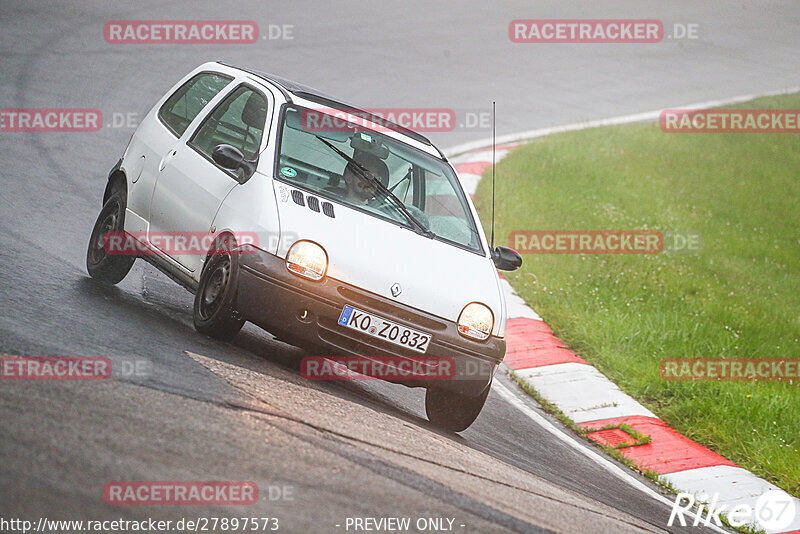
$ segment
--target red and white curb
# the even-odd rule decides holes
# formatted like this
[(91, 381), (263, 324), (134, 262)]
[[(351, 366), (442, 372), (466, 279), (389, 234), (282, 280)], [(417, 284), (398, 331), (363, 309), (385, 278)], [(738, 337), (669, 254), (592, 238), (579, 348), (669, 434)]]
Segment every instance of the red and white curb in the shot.
[[(588, 433), (588, 437), (597, 442), (614, 447), (619, 443), (636, 441), (618, 426), (622, 423), (651, 438), (650, 443), (617, 449), (642, 469), (654, 471), (679, 491), (695, 495), (698, 502), (707, 502), (715, 509), (728, 513), (739, 507), (759, 511), (759, 498), (776, 498), (781, 502), (794, 503), (794, 520), (777, 530), (764, 529), (768, 534), (779, 533), (800, 534), (800, 500), (737, 465), (726, 458), (687, 438), (668, 426), (650, 411), (623, 391), (594, 367), (563, 345), (537, 313), (516, 294), (506, 280), (501, 281), (507, 304), (508, 318), (506, 328), (507, 352), (504, 363), (514, 374), (516, 380), (530, 385), (547, 401), (554, 405), (580, 427), (588, 429), (612, 428)], [(492, 165), (492, 147), (484, 141), (452, 148), (449, 152), (459, 154), (451, 158), (466, 193), (472, 196), (484, 171)], [(499, 161), (519, 145), (514, 142), (558, 132), (611, 124), (618, 124), (658, 119), (658, 111), (601, 121), (531, 131), (501, 138), (502, 143), (496, 147), (495, 161)], [(681, 108), (706, 108), (749, 100), (755, 97), (750, 95), (725, 101), (711, 102)]]

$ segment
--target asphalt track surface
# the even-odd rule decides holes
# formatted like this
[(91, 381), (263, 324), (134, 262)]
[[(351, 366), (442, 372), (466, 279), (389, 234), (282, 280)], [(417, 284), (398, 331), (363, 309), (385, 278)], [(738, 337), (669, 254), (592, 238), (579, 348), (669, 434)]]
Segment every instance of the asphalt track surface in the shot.
[[(191, 328), (191, 295), (140, 260), (119, 287), (107, 287), (88, 278), (83, 258), (91, 227), (98, 212), (107, 171), (115, 163), (133, 129), (110, 124), (115, 113), (143, 115), (163, 92), (198, 63), (216, 59), (282, 74), (366, 107), (444, 107), (481, 113), (498, 101), (498, 134), (631, 113), (797, 85), (800, 5), (791, 1), (759, 3), (631, 2), (329, 2), (226, 2), (46, 3), (6, 0), (0, 3), (1, 107), (99, 108), (108, 126), (95, 133), (0, 133), (0, 354), (108, 356), (116, 366), (138, 361), (142, 372), (101, 382), (0, 382), (0, 517), (33, 519), (179, 518), (204, 516), (279, 517), (282, 532), (343, 532), (346, 517), (450, 517), (459, 532), (590, 532), (653, 531), (696, 532), (702, 528), (666, 528), (669, 509), (567, 447), (493, 392), (476, 424), (459, 435), (437, 431), (424, 417), (423, 392), (379, 382), (308, 383), (297, 372), (302, 352), (249, 325), (229, 345), (202, 337)], [(666, 23), (699, 23), (700, 40), (627, 45), (535, 45), (510, 43), (507, 34), (508, 21), (517, 18), (658, 18)], [(269, 24), (293, 26), (293, 40), (261, 40), (251, 45), (111, 45), (102, 40), (103, 23), (113, 19), (255, 19), (264, 34)], [(111, 507), (102, 500), (105, 482), (126, 480), (251, 480), (260, 484), (262, 500), (249, 507)], [(461, 128), (429, 136), (443, 148), (489, 135), (486, 128)], [(268, 487), (290, 487), (291, 498), (269, 500)]]

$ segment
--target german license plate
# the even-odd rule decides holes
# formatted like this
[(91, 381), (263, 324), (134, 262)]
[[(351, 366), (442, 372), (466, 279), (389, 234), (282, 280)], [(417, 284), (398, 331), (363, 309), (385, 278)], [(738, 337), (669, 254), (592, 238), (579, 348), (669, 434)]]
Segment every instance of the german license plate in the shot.
[(431, 339), (430, 335), (393, 322), (376, 315), (360, 310), (349, 305), (345, 305), (339, 317), (338, 324), (348, 328), (356, 330), (377, 338), (382, 339), (396, 345), (422, 353), (426, 352)]

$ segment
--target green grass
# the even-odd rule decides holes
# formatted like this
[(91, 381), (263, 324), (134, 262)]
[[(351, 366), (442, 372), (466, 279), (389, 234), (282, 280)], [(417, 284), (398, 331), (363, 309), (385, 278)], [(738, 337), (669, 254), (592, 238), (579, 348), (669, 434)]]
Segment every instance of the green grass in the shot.
[[(691, 357), (779, 358), (800, 356), (800, 134), (665, 134), (654, 124), (633, 124), (564, 133), (534, 140), (502, 160), (497, 167), (496, 232), (501, 245), (512, 230), (628, 230), (693, 231), (702, 234), (703, 250), (695, 254), (617, 255), (526, 255), (522, 269), (506, 276), (514, 288), (543, 317), (564, 342), (680, 432), (794, 494), (800, 496), (800, 382), (678, 382), (661, 380), (658, 363), (664, 358)], [(756, 100), (736, 107), (800, 109), (800, 93)], [(480, 182), (475, 201), (486, 225), (490, 220), (490, 180)]]

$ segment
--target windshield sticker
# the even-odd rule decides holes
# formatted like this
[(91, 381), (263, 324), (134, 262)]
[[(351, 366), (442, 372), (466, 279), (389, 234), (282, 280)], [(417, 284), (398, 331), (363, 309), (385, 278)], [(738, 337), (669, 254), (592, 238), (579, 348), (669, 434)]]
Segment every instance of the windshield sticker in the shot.
[(289, 178), (293, 178), (297, 176), (297, 171), (290, 167), (282, 167), (280, 171), (281, 174)]
[(360, 135), (361, 139), (367, 142), (371, 143), (372, 141), (372, 137), (369, 135), (364, 133), (360, 133)]

